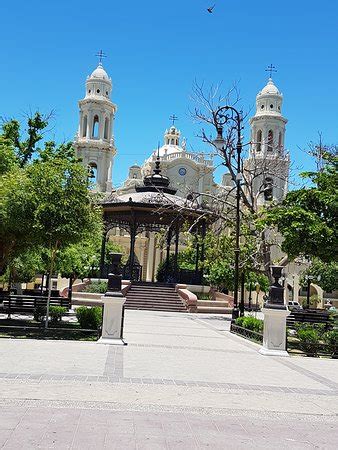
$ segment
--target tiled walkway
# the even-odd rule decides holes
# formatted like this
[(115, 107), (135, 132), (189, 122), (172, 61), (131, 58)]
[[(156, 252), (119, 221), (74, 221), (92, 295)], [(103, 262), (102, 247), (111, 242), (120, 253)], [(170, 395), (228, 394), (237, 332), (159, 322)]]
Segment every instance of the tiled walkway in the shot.
[(226, 317), (153, 312), (126, 311), (125, 337), (129, 346), (121, 347), (105, 346), (90, 342), (14, 340), (0, 339), (0, 446), (7, 449), (48, 448), (186, 449), (203, 448), (217, 449), (243, 448), (338, 448), (338, 361), (304, 358), (273, 358), (260, 355), (257, 346), (229, 333), (229, 322)]

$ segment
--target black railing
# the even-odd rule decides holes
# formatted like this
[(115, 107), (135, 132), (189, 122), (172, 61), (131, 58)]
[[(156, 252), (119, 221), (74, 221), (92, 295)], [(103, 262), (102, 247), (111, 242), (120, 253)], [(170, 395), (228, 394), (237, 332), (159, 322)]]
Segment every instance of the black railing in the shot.
[(263, 341), (263, 334), (246, 328), (241, 327), (231, 322), (230, 331), (233, 333), (241, 336), (252, 341), (262, 343)]

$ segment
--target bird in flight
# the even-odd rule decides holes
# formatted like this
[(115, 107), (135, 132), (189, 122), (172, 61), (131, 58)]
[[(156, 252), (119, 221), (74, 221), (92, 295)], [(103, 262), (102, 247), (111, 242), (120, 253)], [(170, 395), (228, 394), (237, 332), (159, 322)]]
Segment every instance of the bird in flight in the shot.
[(207, 11), (210, 13), (212, 13), (215, 6), (215, 3), (214, 5), (209, 7), (208, 9), (207, 7)]

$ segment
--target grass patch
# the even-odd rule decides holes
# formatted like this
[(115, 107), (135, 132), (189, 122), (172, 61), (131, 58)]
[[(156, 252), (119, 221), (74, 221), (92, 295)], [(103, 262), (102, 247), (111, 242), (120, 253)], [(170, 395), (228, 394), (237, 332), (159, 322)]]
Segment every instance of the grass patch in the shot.
[(47, 339), (58, 340), (71, 340), (94, 341), (98, 340), (98, 330), (86, 330), (81, 328), (79, 323), (65, 322), (50, 323), (50, 327), (45, 331), (43, 323), (32, 320), (10, 319), (0, 319), (0, 338), (32, 339), (39, 339), (43, 340)]

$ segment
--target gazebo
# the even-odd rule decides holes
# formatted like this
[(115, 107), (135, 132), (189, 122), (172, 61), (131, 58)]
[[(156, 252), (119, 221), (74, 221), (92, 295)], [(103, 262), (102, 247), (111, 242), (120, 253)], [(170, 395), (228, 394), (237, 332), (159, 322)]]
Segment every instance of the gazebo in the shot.
[[(157, 157), (153, 173), (144, 177), (143, 185), (136, 187), (136, 192), (119, 195), (114, 191), (102, 201), (105, 228), (102, 244), (100, 272), (101, 277), (105, 276), (108, 270), (104, 263), (105, 248), (108, 234), (113, 228), (118, 227), (123, 229), (130, 235), (130, 251), (127, 263), (122, 270), (124, 278), (139, 282), (141, 275), (140, 265), (135, 254), (135, 246), (136, 236), (144, 231), (155, 232), (165, 231), (166, 245), (166, 259), (165, 265), (167, 269), (165, 279), (169, 282), (186, 282), (192, 284), (201, 284), (203, 276), (202, 271), (198, 269), (200, 261), (204, 261), (204, 239), (207, 227), (214, 219), (213, 213), (191, 196), (184, 198), (176, 195), (176, 190), (171, 188), (169, 178), (161, 174), (159, 157)], [(178, 253), (180, 232), (187, 223), (190, 227), (190, 231), (202, 239), (197, 239), (195, 272), (189, 271), (183, 272), (178, 270)], [(170, 248), (174, 241), (174, 270), (169, 275), (169, 266)]]

